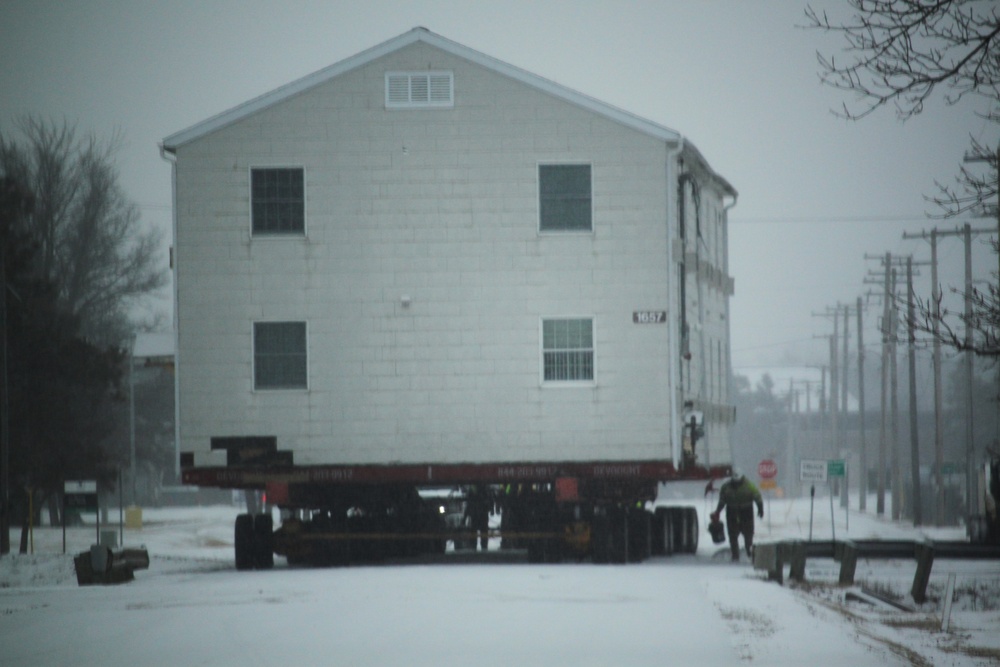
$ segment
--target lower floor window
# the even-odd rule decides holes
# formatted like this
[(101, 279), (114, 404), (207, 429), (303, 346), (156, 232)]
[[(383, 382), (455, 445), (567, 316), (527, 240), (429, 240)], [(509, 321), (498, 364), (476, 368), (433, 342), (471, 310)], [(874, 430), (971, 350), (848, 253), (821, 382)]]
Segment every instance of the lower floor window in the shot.
[(255, 322), (254, 327), (254, 389), (307, 389), (306, 322)]
[(588, 318), (580, 319), (545, 319), (542, 324), (543, 378), (545, 382), (573, 382), (594, 381), (593, 320)]

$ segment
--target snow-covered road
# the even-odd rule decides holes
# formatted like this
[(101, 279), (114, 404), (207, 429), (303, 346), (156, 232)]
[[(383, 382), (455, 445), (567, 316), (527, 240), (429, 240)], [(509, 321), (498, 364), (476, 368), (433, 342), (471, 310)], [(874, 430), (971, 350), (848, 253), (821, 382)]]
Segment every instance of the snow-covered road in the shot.
[(850, 626), (831, 618), (832, 613), (774, 586), (749, 577), (748, 566), (700, 564), (691, 556), (627, 567), (502, 565), (372, 567), (314, 570), (281, 568), (266, 572), (204, 571), (141, 574), (128, 586), (79, 588), (26, 588), (4, 591), (0, 600), (0, 662), (11, 667), (47, 665), (361, 665), (664, 665), (729, 665), (749, 659), (773, 666), (811, 664), (887, 665), (897, 664), (853, 635)]
[[(148, 510), (143, 531), (125, 531), (128, 544), (145, 543), (151, 555), (151, 567), (127, 585), (77, 588), (69, 556), (61, 556), (61, 531), (49, 527), (35, 532), (36, 555), (0, 558), (0, 663), (3, 667), (178, 665), (478, 665), (729, 665), (733, 664), (899, 666), (998, 664), (1000, 612), (996, 611), (998, 563), (937, 563), (931, 585), (939, 587), (949, 571), (958, 571), (964, 586), (985, 581), (995, 592), (955, 612), (953, 630), (941, 633), (939, 599), (912, 614), (882, 612), (843, 604), (843, 590), (835, 586), (794, 588), (767, 582), (745, 562), (732, 565), (703, 534), (698, 554), (660, 558), (626, 566), (498, 564), (482, 565), (415, 565), (321, 569), (289, 568), (281, 561), (269, 572), (236, 572), (233, 567), (232, 526), (238, 507)], [(913, 574), (912, 562), (859, 562), (857, 578), (905, 590)], [(797, 536), (808, 504), (774, 502), (772, 522), (761, 525), (761, 539)], [(852, 516), (850, 533), (857, 537), (918, 535), (915, 529), (869, 516)], [(69, 554), (79, 552), (95, 539), (93, 530), (81, 528), (69, 531)], [(835, 563), (816, 561), (807, 572), (810, 581), (835, 581)]]

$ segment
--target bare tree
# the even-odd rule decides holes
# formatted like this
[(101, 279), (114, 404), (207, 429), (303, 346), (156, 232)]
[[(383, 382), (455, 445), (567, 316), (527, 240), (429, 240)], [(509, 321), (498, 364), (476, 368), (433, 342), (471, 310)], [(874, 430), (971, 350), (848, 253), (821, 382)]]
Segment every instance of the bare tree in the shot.
[[(943, 295), (938, 295), (936, 305), (932, 298), (915, 298), (913, 325), (916, 332), (932, 336), (936, 333), (942, 343), (960, 352), (969, 351), (980, 357), (1000, 358), (1000, 286), (992, 282), (984, 289), (973, 286), (970, 293), (970, 313), (967, 317), (965, 312), (953, 311), (943, 306)], [(907, 304), (905, 296), (899, 295), (896, 299), (898, 307), (905, 312)], [(964, 330), (970, 330), (977, 334), (967, 341)], [(964, 297), (964, 292), (952, 288), (953, 293)], [(1000, 251), (996, 241), (992, 240), (994, 252)], [(956, 329), (954, 321), (961, 322), (963, 329)], [(935, 319), (938, 325), (935, 330)]]
[[(844, 103), (836, 114), (857, 121), (883, 107), (893, 107), (898, 118), (905, 120), (921, 113), (927, 100), (940, 91), (946, 104), (952, 105), (969, 96), (985, 98), (989, 109), (980, 116), (1000, 125), (1000, 7), (994, 0), (847, 0), (854, 16), (842, 22), (832, 21), (825, 12), (818, 12), (810, 6), (806, 8), (807, 27), (842, 35), (846, 43), (846, 61), (818, 53), (821, 80), (827, 85), (855, 94), (856, 100), (853, 106)], [(974, 210), (980, 210), (997, 195), (996, 152), (972, 138), (970, 158), (991, 164), (993, 174), (980, 176), (962, 167), (954, 189), (938, 183), (939, 194), (926, 198), (941, 209), (943, 218)]]
[(166, 284), (166, 271), (158, 266), (159, 233), (141, 228), (139, 211), (120, 188), (114, 158), (123, 141), (120, 133), (103, 142), (91, 135), (79, 139), (74, 126), (29, 117), (20, 121), (21, 141), (0, 131), (0, 171), (28, 184), (34, 193), (35, 207), (31, 222), (31, 229), (39, 246), (41, 279), (56, 285), (61, 308), (79, 320), (82, 336), (98, 345), (121, 345), (132, 328), (129, 320), (132, 307)]
[[(903, 122), (922, 112), (926, 101), (939, 91), (947, 105), (954, 105), (968, 96), (985, 99), (988, 111), (979, 115), (993, 124), (1000, 125), (1000, 6), (993, 0), (847, 0), (853, 15), (845, 21), (835, 20), (809, 6), (806, 10), (807, 27), (843, 35), (847, 60), (817, 53), (822, 82), (857, 96), (853, 107), (844, 102), (837, 115), (857, 121), (884, 107), (891, 107)], [(995, 282), (984, 290), (971, 290), (972, 316), (935, 309), (931, 300), (920, 300), (916, 308), (915, 329), (934, 335), (934, 320), (938, 320), (940, 341), (958, 350), (969, 350), (981, 356), (1000, 356), (1000, 296)], [(998, 152), (973, 137), (965, 162), (987, 162), (990, 168), (982, 175), (962, 166), (952, 187), (936, 181), (937, 193), (924, 199), (936, 206), (939, 218), (950, 218), (969, 212), (997, 211), (993, 202), (998, 195)], [(957, 321), (977, 334), (970, 345), (951, 322)]]
[(847, 0), (855, 14), (849, 22), (836, 24), (810, 6), (805, 10), (810, 27), (842, 34), (847, 42), (846, 51), (854, 57), (845, 64), (836, 62), (835, 56), (818, 55), (823, 83), (859, 95), (860, 108), (852, 110), (844, 103), (842, 116), (853, 119), (861, 118), (886, 105), (893, 104), (899, 117), (905, 120), (920, 113), (926, 100), (941, 86), (946, 87), (945, 102), (953, 105), (967, 95), (983, 96), (990, 100), (995, 117), (1000, 81), (1000, 61), (997, 57), (1000, 32), (1000, 14), (995, 2), (979, 0)]

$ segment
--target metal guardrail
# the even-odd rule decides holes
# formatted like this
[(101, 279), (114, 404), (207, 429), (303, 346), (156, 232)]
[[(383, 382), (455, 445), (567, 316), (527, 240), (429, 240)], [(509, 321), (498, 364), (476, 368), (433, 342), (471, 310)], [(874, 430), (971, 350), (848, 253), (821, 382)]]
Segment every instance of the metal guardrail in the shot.
[(953, 541), (871, 540), (846, 540), (815, 542), (789, 541), (759, 544), (755, 545), (754, 558), (754, 568), (767, 571), (768, 579), (783, 583), (785, 563), (790, 565), (789, 580), (805, 581), (805, 565), (808, 558), (829, 558), (840, 562), (839, 584), (853, 586), (857, 559), (914, 559), (918, 562), (911, 593), (915, 602), (920, 603), (926, 601), (926, 589), (935, 558), (950, 559), (1000, 560), (1000, 545), (987, 545)]

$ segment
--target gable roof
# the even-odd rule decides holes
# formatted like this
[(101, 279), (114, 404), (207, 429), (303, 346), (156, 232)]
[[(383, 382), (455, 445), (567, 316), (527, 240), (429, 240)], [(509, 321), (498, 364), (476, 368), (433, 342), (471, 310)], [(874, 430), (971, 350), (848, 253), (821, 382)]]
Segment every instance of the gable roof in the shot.
[(629, 127), (669, 142), (678, 142), (681, 137), (677, 132), (600, 101), (454, 42), (421, 27), (417, 27), (401, 35), (225, 111), (167, 137), (163, 141), (164, 148), (169, 151), (280, 102), (332, 79), (339, 75), (365, 65), (381, 57), (418, 42), (425, 43), (536, 88), (552, 95), (610, 118)]
[(736, 191), (728, 182), (709, 168), (707, 163), (697, 150), (676, 131), (596, 99), (447, 39), (422, 27), (417, 27), (396, 37), (211, 117), (165, 138), (162, 143), (163, 151), (174, 152), (179, 147), (290, 98), (347, 72), (366, 65), (379, 58), (418, 42), (427, 44), (501, 74), (556, 97), (606, 117), (623, 125), (669, 143), (675, 143), (683, 147), (686, 153), (698, 159), (729, 194), (736, 196)]

